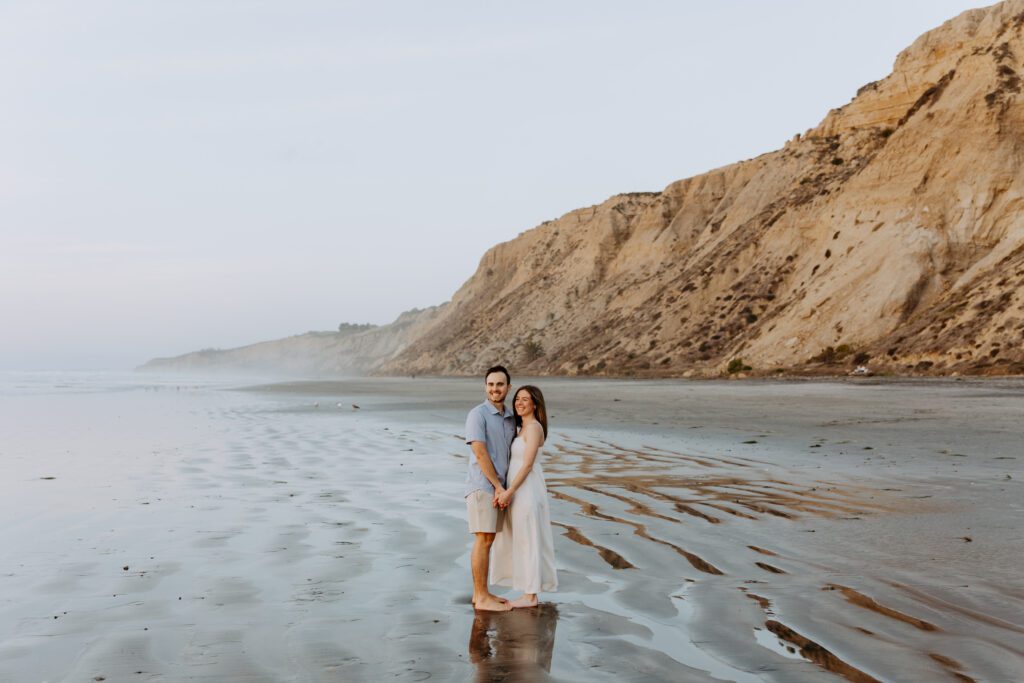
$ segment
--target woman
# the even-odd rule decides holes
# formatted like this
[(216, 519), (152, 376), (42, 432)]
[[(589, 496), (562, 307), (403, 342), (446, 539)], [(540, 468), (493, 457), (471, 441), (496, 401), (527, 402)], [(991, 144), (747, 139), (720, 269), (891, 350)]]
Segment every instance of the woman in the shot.
[(556, 590), (557, 583), (548, 499), (543, 472), (539, 459), (548, 430), (546, 409), (543, 395), (537, 387), (528, 385), (516, 390), (513, 402), (517, 432), (511, 448), (511, 456), (507, 477), (508, 487), (498, 497), (498, 505), (507, 507), (503, 528), (497, 535), (493, 544), (491, 567), (491, 583), (508, 586), (523, 591), (523, 595), (509, 603), (511, 607), (533, 607), (538, 605), (538, 592)]

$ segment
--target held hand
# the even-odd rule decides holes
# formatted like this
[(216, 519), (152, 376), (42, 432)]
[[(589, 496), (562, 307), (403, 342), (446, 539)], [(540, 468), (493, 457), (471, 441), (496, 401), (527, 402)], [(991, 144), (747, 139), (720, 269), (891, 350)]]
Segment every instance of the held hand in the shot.
[(508, 490), (503, 490), (497, 497), (497, 501), (499, 506), (503, 509), (507, 508), (511, 501), (513, 496), (513, 492)]
[(492, 506), (497, 508), (498, 507), (502, 507), (499, 502), (499, 498), (501, 493), (506, 492), (504, 488), (498, 487), (500, 488), (496, 488), (492, 500)]

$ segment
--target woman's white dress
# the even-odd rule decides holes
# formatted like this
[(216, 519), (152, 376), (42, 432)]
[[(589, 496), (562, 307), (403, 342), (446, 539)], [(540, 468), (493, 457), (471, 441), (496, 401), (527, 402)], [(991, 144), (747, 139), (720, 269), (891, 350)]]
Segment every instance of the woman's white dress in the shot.
[[(493, 543), (490, 565), (490, 583), (506, 586), (531, 594), (554, 591), (557, 587), (557, 581), (548, 498), (541, 461), (543, 446), (538, 451), (530, 472), (513, 497), (504, 517), (504, 522)], [(513, 441), (507, 479), (508, 484), (512, 483), (523, 465), (526, 444), (521, 435)]]

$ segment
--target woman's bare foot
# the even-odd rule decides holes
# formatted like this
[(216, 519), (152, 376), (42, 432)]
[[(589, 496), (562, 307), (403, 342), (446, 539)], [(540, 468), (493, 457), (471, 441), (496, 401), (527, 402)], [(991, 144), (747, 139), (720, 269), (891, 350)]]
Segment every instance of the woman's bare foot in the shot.
[(509, 604), (511, 608), (523, 608), (536, 607), (538, 604), (538, 598), (536, 594), (524, 594), (524, 595), (511, 601)]
[(511, 608), (509, 603), (493, 595), (488, 595), (478, 601), (474, 601), (474, 609), (482, 611), (495, 611), (493, 612), (509, 611)]

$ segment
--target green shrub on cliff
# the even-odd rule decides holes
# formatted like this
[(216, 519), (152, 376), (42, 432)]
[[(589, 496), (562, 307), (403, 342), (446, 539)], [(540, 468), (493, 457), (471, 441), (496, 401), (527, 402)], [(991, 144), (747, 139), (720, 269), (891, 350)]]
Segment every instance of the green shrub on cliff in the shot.
[(730, 374), (735, 374), (741, 372), (751, 371), (752, 367), (744, 364), (742, 358), (733, 358), (727, 367), (727, 372)]
[(531, 339), (523, 343), (522, 347), (525, 358), (528, 363), (544, 355), (544, 349), (540, 342)]

